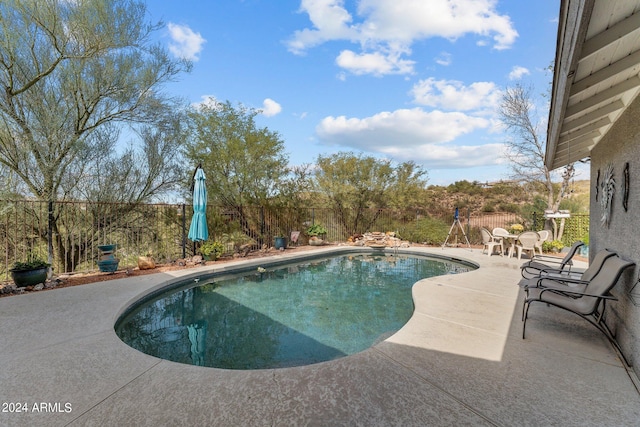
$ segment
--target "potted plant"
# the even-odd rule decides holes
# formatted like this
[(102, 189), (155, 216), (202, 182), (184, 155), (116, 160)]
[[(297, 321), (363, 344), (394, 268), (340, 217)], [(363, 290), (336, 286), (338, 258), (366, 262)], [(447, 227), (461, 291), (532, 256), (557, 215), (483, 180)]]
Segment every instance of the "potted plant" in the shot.
[(285, 249), (287, 246), (287, 238), (281, 235), (276, 235), (278, 236), (274, 236), (274, 248), (277, 249)]
[(326, 235), (327, 231), (322, 224), (313, 224), (305, 231), (309, 237), (309, 245), (323, 245), (323, 237)]
[(18, 287), (23, 287), (35, 285), (46, 281), (50, 264), (43, 260), (35, 256), (30, 256), (26, 262), (15, 262), (10, 270), (14, 284)]
[(524, 229), (523, 225), (516, 223), (514, 224), (512, 224), (509, 229), (510, 234), (518, 235), (524, 231)]
[(224, 252), (225, 248), (223, 244), (217, 241), (205, 241), (200, 247), (200, 252), (202, 256), (203, 256), (205, 260), (211, 260), (216, 261)]

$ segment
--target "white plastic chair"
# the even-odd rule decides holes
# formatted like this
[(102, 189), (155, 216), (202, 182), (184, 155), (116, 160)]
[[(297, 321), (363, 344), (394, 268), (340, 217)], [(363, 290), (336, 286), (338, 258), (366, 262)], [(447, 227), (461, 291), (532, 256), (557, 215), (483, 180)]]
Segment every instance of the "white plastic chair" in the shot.
[(550, 233), (548, 230), (540, 230), (542, 231), (538, 231), (538, 236), (539, 234), (540, 238), (536, 244), (535, 246), (539, 251), (542, 256), (543, 252), (542, 247), (543, 242), (547, 241), (549, 239)]
[(517, 253), (518, 258), (520, 261), (522, 252), (530, 252), (530, 257), (532, 258), (535, 256), (536, 244), (540, 238), (537, 232), (531, 231), (527, 231), (522, 233), (518, 236), (517, 242), (515, 246)]
[(488, 253), (488, 257), (492, 255), (496, 247), (500, 247), (500, 254), (502, 257), (504, 249), (501, 237), (497, 240), (486, 228), (482, 227), (481, 231), (483, 243), (483, 253), (486, 247)]
[(509, 238), (510, 233), (504, 228), (497, 227), (493, 229), (492, 234), (496, 242), (499, 238), (503, 244), (503, 248), (509, 244), (508, 253), (510, 257), (513, 252), (514, 243), (513, 239)]

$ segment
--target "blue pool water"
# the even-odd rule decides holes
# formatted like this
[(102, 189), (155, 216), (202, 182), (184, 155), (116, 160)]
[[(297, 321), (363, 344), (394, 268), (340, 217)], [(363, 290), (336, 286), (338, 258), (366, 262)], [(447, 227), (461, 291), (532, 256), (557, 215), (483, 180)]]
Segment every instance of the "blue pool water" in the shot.
[(145, 353), (181, 363), (229, 369), (255, 369), (300, 366), (334, 359), (359, 352), (386, 338), (401, 328), (413, 313), (411, 286), (422, 278), (468, 271), (473, 268), (461, 263), (400, 254), (390, 255), (355, 254), (315, 260), (293, 265), (251, 272), (239, 277), (214, 279), (194, 286), (194, 282), (145, 302), (131, 311), (116, 324), (116, 332), (124, 342)]

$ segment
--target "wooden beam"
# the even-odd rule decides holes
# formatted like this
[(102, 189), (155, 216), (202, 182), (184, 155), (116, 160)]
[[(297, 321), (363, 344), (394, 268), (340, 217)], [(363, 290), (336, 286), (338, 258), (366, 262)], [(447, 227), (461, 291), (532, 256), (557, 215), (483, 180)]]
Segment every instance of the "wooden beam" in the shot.
[(581, 54), (580, 62), (602, 49), (640, 28), (640, 13), (635, 13), (602, 32), (585, 41)]
[(601, 132), (599, 130), (595, 130), (572, 139), (558, 144), (558, 148), (556, 154), (561, 153), (566, 150), (568, 151), (572, 151), (574, 146), (579, 146), (592, 144), (593, 140), (601, 136)]
[(552, 100), (550, 108), (547, 132), (547, 142), (545, 150), (545, 165), (554, 164), (555, 152), (559, 136), (560, 125), (565, 121), (564, 111), (570, 99), (571, 85), (577, 68), (581, 50), (585, 40), (592, 12), (594, 8), (595, 0), (560, 0), (560, 7), (559, 20), (552, 91)]
[(591, 155), (591, 151), (596, 144), (595, 142), (589, 142), (588, 144), (584, 144), (577, 146), (572, 146), (571, 150), (563, 150), (556, 153), (556, 157), (554, 161), (554, 168), (560, 167), (565, 165), (582, 159)]
[(562, 127), (569, 129), (574, 129), (596, 120), (600, 118), (608, 115), (612, 113), (625, 107), (625, 103), (619, 99), (617, 100), (597, 109), (590, 112), (586, 114), (570, 120), (565, 120)]
[(580, 160), (590, 156), (591, 150), (594, 146), (589, 146), (591, 147), (582, 148), (579, 150), (573, 150), (569, 153), (565, 153), (561, 155), (556, 156), (552, 165), (552, 170), (562, 167), (566, 165)]
[(582, 127), (575, 130), (577, 128), (566, 128), (566, 124), (562, 129), (563, 134), (559, 139), (559, 143), (561, 143), (575, 139), (592, 131), (597, 130), (601, 128), (611, 124), (612, 122), (610, 118), (605, 116), (599, 120)]
[(611, 78), (633, 67), (640, 67), (640, 49), (611, 64), (574, 83), (571, 89), (571, 95), (574, 96), (601, 82)]
[(565, 113), (565, 119), (580, 113), (585, 110), (614, 97), (622, 95), (626, 91), (640, 87), (640, 77), (636, 75), (596, 94), (576, 104), (567, 107)]

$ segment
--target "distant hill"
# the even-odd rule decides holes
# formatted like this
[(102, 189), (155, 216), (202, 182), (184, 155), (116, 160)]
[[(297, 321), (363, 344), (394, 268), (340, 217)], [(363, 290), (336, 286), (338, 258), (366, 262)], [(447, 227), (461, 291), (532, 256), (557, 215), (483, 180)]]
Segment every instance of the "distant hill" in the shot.
[[(522, 185), (512, 181), (502, 181), (490, 183), (473, 183), (466, 181), (460, 181), (445, 187), (441, 186), (429, 186), (427, 192), (429, 211), (434, 214), (451, 212), (457, 207), (464, 211), (468, 209), (473, 213), (503, 212), (520, 213), (525, 206), (531, 207), (536, 201), (536, 196), (546, 198), (543, 188), (537, 188), (527, 185)], [(575, 213), (588, 212), (590, 183), (587, 179), (571, 183), (570, 194), (563, 202), (563, 207)]]

